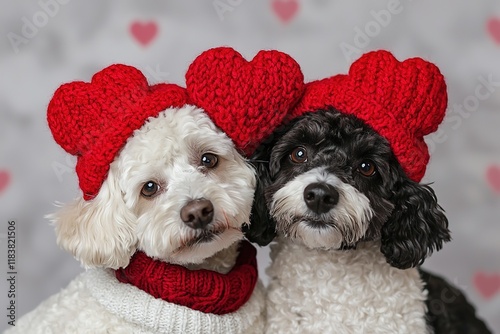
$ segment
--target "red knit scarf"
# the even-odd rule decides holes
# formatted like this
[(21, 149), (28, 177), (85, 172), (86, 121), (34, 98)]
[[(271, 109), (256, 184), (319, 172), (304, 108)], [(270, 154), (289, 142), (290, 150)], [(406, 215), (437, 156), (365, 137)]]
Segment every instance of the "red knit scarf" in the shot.
[(232, 270), (226, 274), (222, 274), (208, 270), (190, 270), (182, 266), (168, 263), (150, 258), (144, 252), (136, 252), (126, 268), (121, 268), (115, 271), (116, 277), (120, 282), (131, 284), (157, 298), (203, 312), (221, 315), (237, 311), (250, 298), (258, 278), (256, 255), (256, 249), (248, 241), (242, 241), (239, 248), (239, 254)]

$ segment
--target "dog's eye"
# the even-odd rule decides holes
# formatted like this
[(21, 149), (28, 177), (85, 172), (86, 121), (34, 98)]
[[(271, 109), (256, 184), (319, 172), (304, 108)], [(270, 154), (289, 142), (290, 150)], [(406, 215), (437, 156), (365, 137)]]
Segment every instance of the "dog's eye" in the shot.
[(305, 148), (300, 146), (296, 148), (290, 153), (290, 160), (295, 163), (302, 163), (307, 162), (308, 157), (307, 156), (307, 152)]
[(374, 162), (370, 160), (364, 160), (358, 165), (357, 170), (360, 173), (364, 176), (368, 176), (366, 177), (373, 176), (376, 172), (376, 167)]
[(214, 168), (218, 163), (218, 157), (214, 154), (210, 153), (206, 153), (202, 155), (201, 160), (201, 164), (205, 167), (210, 168)]
[(143, 186), (141, 190), (141, 195), (145, 197), (149, 198), (153, 196), (157, 193), (160, 188), (160, 187), (156, 182), (152, 181), (147, 181)]

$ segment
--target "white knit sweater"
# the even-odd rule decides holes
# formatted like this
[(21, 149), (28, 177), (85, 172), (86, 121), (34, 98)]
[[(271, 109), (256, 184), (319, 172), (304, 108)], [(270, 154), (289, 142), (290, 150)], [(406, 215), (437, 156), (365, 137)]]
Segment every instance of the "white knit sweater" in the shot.
[(94, 269), (83, 273), (76, 278), (61, 292), (52, 296), (41, 304), (34, 310), (17, 321), (16, 326), (6, 331), (6, 334), (20, 333), (24, 334), (35, 333), (53, 334), (91, 333), (95, 334), (102, 333), (112, 334), (119, 333), (244, 333), (263, 333), (264, 327), (265, 298), (263, 285), (259, 281), (252, 295), (248, 302), (236, 312), (224, 315), (208, 314), (177, 305), (155, 298), (132, 285), (120, 283), (115, 277), (113, 271), (108, 269)]

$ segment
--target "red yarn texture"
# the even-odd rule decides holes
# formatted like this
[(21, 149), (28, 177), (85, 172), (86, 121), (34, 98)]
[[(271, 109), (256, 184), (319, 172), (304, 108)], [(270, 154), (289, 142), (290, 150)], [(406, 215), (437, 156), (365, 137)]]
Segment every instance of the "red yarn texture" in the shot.
[(423, 137), (437, 130), (444, 117), (447, 105), (447, 94), (445, 81), (438, 68), (433, 64), (416, 57), (400, 63), (391, 53), (384, 51), (374, 51), (366, 54), (352, 64), (348, 75), (339, 75), (306, 84), (305, 92), (299, 104), (292, 110), (288, 120), (308, 112), (329, 107), (333, 107), (344, 113), (353, 115), (362, 120), (388, 140), (396, 157), (409, 177), (418, 183), (424, 175), (429, 158), (428, 149)]
[(109, 170), (109, 166), (125, 143), (135, 130), (140, 128), (149, 117), (156, 116), (162, 111), (170, 107), (180, 107), (187, 103), (187, 95), (185, 89), (173, 84), (161, 84), (149, 86), (145, 77), (140, 71), (132, 67), (124, 65), (112, 65), (94, 75), (90, 83), (80, 82), (74, 82), (63, 85), (56, 91), (48, 106), (47, 119), (55, 141), (70, 154), (77, 156), (76, 172), (78, 176), (84, 199), (89, 200), (96, 196)]
[(117, 279), (123, 283), (129, 283), (146, 292), (156, 298), (160, 298), (168, 302), (188, 307), (202, 312), (222, 315), (234, 312), (247, 302), (253, 292), (258, 276), (256, 254), (256, 249), (248, 241), (241, 241), (239, 252), (235, 265), (229, 273), (223, 274), (207, 270), (189, 270), (179, 265), (171, 264), (150, 258), (144, 252), (137, 252), (132, 258), (129, 265), (125, 268), (121, 268), (115, 271)]
[(169, 107), (180, 107), (190, 102), (204, 109), (218, 127), (222, 129), (233, 141), (237, 148), (250, 155), (257, 146), (281, 124), (288, 111), (296, 104), (304, 90), (303, 77), (299, 66), (289, 55), (276, 51), (260, 51), (251, 62), (247, 62), (239, 53), (229, 48), (216, 48), (205, 52), (195, 59), (186, 74), (187, 90), (172, 84), (161, 84), (150, 86), (142, 73), (133, 67), (119, 64), (110, 66), (95, 74), (90, 83), (78, 81), (62, 85), (55, 93), (49, 104), (47, 114), (48, 124), (57, 143), (70, 154), (77, 156), (76, 171), (85, 200), (91, 200), (96, 196), (107, 174), (110, 165), (133, 132), (141, 127), (149, 117), (154, 117)]
[(186, 74), (187, 91), (194, 104), (204, 109), (214, 122), (218, 126), (233, 140), (237, 147), (242, 148), (246, 155), (251, 155), (258, 145), (279, 126), (290, 109), (296, 104), (303, 92), (304, 88), (303, 75), (299, 65), (289, 55), (276, 51), (260, 51), (249, 63), (239, 53), (230, 48), (220, 47), (206, 51), (196, 58), (189, 68)]

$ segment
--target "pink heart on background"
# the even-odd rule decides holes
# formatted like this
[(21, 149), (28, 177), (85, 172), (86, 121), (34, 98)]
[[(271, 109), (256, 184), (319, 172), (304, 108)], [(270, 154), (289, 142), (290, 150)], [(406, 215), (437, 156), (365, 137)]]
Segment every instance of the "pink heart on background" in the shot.
[(486, 172), (486, 176), (487, 180), (490, 185), (496, 192), (500, 192), (500, 166), (495, 166), (493, 165), (488, 168)]
[(500, 291), (500, 274), (495, 274), (497, 273), (490, 274), (478, 272), (474, 276), (473, 280), (475, 286), (478, 291), (485, 299), (489, 299), (493, 297), (497, 293)]
[(296, 0), (273, 0), (272, 4), (272, 8), (276, 15), (280, 18), (282, 22), (286, 23), (290, 21), (297, 13), (298, 9), (298, 1)]
[(487, 28), (490, 34), (495, 41), (500, 44), (500, 19), (498, 18), (491, 18), (487, 23)]
[(147, 46), (156, 36), (158, 31), (158, 27), (156, 23), (152, 21), (144, 23), (143, 22), (135, 21), (130, 25), (130, 31), (132, 35), (138, 42), (144, 46)]
[(8, 186), (10, 182), (10, 174), (6, 171), (0, 170), (0, 193), (2, 193)]

